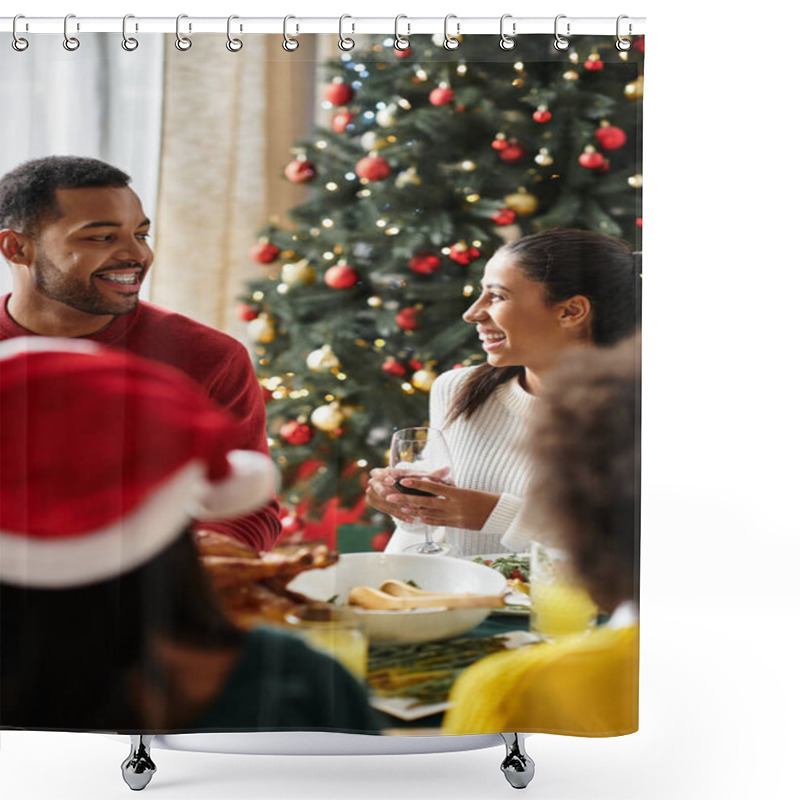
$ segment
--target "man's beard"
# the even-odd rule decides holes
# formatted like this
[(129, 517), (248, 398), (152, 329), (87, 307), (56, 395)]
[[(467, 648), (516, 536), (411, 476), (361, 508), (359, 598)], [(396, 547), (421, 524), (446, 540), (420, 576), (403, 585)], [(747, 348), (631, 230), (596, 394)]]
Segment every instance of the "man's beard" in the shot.
[(128, 314), (135, 310), (138, 303), (138, 295), (130, 295), (116, 302), (106, 297), (90, 281), (87, 286), (75, 278), (60, 272), (51, 260), (39, 249), (33, 264), (32, 275), (35, 287), (43, 295), (84, 313), (103, 316)]

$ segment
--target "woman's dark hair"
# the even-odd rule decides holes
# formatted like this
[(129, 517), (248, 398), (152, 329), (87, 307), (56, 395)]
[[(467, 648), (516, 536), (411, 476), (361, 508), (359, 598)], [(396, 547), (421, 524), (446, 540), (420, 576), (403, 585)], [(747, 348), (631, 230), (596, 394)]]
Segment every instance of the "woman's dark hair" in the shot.
[(12, 228), (33, 236), (38, 234), (41, 224), (48, 218), (56, 219), (60, 215), (55, 193), (57, 189), (70, 189), (108, 187), (121, 188), (129, 185), (130, 177), (123, 171), (98, 159), (74, 156), (50, 156), (23, 163), (0, 178), (0, 229)]
[[(582, 294), (591, 303), (590, 333), (592, 342), (599, 346), (611, 345), (633, 332), (640, 323), (640, 260), (622, 240), (592, 231), (572, 229), (560, 229), (523, 237), (500, 248), (495, 255), (507, 256), (526, 278), (543, 286), (547, 303), (554, 304)], [(497, 367), (484, 363), (475, 369), (464, 383), (454, 400), (449, 413), (450, 421), (460, 416), (470, 418), (499, 386), (513, 379), (519, 379), (524, 373), (523, 366)]]
[(623, 600), (638, 600), (640, 514), (640, 490), (641, 342), (638, 333), (610, 349), (581, 349), (567, 355), (548, 377), (530, 433), (532, 460), (536, 465), (530, 495), (531, 512), (542, 529), (552, 531), (569, 554), (576, 574), (600, 607), (609, 612)]
[(208, 649), (235, 647), (242, 641), (243, 634), (223, 615), (200, 561), (189, 530), (147, 564), (116, 578), (84, 587), (56, 590), (33, 590), (0, 583), (0, 727), (51, 730), (94, 730), (143, 732), (147, 726), (131, 698), (131, 681), (164, 687), (164, 677), (153, 648), (155, 637)]

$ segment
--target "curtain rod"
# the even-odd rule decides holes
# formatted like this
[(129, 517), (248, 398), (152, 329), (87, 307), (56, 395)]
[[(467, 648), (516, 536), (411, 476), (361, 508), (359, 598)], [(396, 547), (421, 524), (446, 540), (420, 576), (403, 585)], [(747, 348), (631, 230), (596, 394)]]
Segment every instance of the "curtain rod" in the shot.
[[(398, 17), (311, 17), (301, 16), (279, 17), (200, 17), (181, 15), (180, 28), (183, 34), (234, 32), (238, 34), (265, 33), (296, 35), (306, 33), (383, 34), (394, 35), (396, 31), (403, 36), (418, 34), (444, 34), (446, 24), (449, 34), (500, 33), (501, 17), (463, 17), (453, 14), (446, 17), (415, 17), (402, 15)], [(623, 36), (644, 34), (645, 17), (573, 17), (558, 15), (558, 30), (564, 35), (616, 35), (617, 31)], [(501, 25), (507, 35), (554, 34), (557, 17), (517, 17), (505, 14)], [(70, 14), (68, 23), (70, 33), (122, 33), (123, 17), (84, 17)], [(65, 33), (65, 17), (40, 17), (19, 15), (16, 22), (16, 33)], [(129, 15), (125, 29), (130, 33), (176, 33), (176, 17), (139, 17)], [(0, 31), (11, 33), (14, 29), (14, 17), (1, 17)]]

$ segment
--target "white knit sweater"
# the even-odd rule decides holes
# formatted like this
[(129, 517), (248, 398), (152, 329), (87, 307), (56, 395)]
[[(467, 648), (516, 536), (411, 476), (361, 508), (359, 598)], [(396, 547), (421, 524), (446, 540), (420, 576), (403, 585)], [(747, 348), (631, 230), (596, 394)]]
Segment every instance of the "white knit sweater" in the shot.
[[(451, 454), (454, 467), (453, 477), (456, 486), (500, 494), (500, 499), (481, 530), (437, 528), (434, 539), (447, 541), (454, 549), (454, 555), (472, 555), (527, 550), (533, 537), (532, 532), (523, 522), (523, 502), (531, 473), (526, 437), (536, 397), (527, 393), (516, 380), (509, 381), (498, 388), (470, 419), (459, 418), (447, 426), (445, 420), (458, 389), (475, 367), (449, 371), (439, 376), (433, 384), (430, 397), (430, 427), (442, 429)], [(387, 547), (386, 552), (397, 552), (423, 538), (419, 528), (396, 521), (396, 529)]]

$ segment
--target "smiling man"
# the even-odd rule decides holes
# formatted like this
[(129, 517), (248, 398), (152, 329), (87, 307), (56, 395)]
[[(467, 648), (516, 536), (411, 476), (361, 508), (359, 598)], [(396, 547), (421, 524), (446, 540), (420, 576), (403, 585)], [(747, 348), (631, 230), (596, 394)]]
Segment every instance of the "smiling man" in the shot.
[[(245, 347), (230, 336), (188, 318), (138, 299), (142, 285), (154, 259), (149, 241), (150, 223), (135, 192), (129, 187), (130, 177), (120, 170), (97, 159), (67, 156), (53, 156), (24, 163), (0, 179), (0, 252), (11, 267), (13, 282), (12, 294), (0, 298), (0, 340), (33, 335), (86, 338), (177, 367), (201, 385), (208, 397), (230, 412), (239, 422), (239, 440), (230, 446), (267, 452), (264, 398)], [(203, 527), (241, 540), (261, 550), (272, 546), (282, 531), (275, 502), (250, 515), (218, 523), (204, 523)]]

